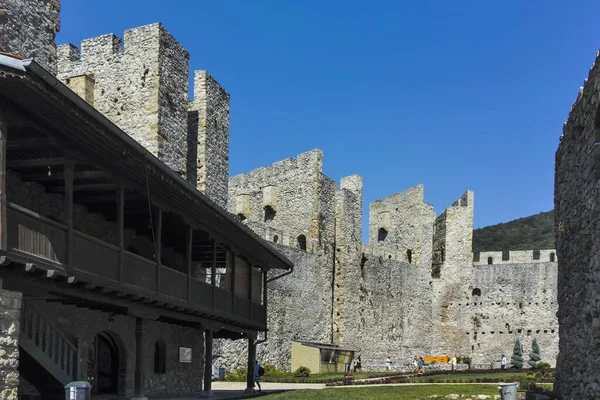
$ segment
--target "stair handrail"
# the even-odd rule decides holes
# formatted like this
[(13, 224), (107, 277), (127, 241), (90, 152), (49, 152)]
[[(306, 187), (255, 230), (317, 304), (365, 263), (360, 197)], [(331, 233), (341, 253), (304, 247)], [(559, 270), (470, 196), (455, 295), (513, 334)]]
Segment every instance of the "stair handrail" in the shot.
[[(72, 349), (76, 355), (78, 353), (78, 349), (76, 345), (72, 343), (71, 339), (67, 338), (55, 324), (47, 318), (43, 318), (44, 321), (52, 330), (56, 334), (65, 341), (66, 345)], [(29, 300), (24, 301), (25, 308), (30, 307), (42, 317), (44, 316), (44, 314), (33, 301)], [(26, 327), (26, 332), (29, 338), (34, 339), (29, 335), (33, 332), (27, 332), (28, 327)], [(25, 310), (24, 317), (27, 313)], [(27, 324), (24, 325), (27, 326)]]

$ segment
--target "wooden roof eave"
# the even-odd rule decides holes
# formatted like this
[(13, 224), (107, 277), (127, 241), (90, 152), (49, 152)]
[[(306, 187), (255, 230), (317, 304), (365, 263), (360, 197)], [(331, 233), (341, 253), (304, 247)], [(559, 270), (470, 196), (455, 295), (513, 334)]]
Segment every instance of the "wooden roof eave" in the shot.
[[(4, 69), (0, 76), (0, 95), (10, 101), (16, 101), (22, 106), (35, 107), (36, 114), (46, 123), (54, 128), (53, 132), (79, 150), (83, 154), (92, 158), (97, 165), (109, 171), (115, 171), (117, 176), (121, 176), (138, 187), (146, 188), (149, 181), (152, 192), (152, 197), (160, 200), (166, 207), (181, 213), (216, 239), (229, 246), (237, 252), (246, 256), (258, 265), (268, 268), (290, 270), (294, 267), (291, 262), (228, 212), (213, 204), (211, 200), (197, 190), (85, 101), (32, 60), (22, 60), (23, 69), (5, 65), (0, 55), (0, 70)], [(19, 83), (15, 85), (6, 84), (10, 77), (17, 78)]]

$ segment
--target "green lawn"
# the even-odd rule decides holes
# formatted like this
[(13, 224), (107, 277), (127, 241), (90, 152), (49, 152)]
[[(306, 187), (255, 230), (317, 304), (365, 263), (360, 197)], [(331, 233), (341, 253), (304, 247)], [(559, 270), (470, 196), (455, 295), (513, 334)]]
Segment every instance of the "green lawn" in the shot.
[[(262, 377), (262, 381), (267, 382), (294, 382), (301, 383), (330, 381), (334, 379), (339, 380), (343, 380), (344, 376), (344, 373), (334, 373), (316, 374), (312, 374), (308, 377), (294, 377), (292, 373), (280, 373), (282, 374), (270, 375), (266, 375)], [(399, 375), (398, 372), (360, 372), (355, 374), (355, 379), (364, 379), (372, 377), (383, 377), (393, 375)]]
[(445, 383), (467, 383), (475, 381), (478, 379), (493, 379), (499, 382), (513, 382), (525, 378), (525, 374), (517, 372), (500, 372), (496, 373), (484, 373), (486, 374), (478, 373), (450, 374), (442, 375), (422, 376), (409, 379), (409, 382), (436, 382)]
[(314, 399), (337, 400), (359, 399), (364, 400), (379, 400), (383, 399), (406, 400), (415, 400), (424, 399), (432, 395), (444, 396), (451, 394), (471, 395), (471, 396), (483, 394), (492, 396), (500, 393), (495, 384), (479, 384), (477, 385), (452, 385), (410, 386), (389, 386), (391, 387), (380, 386), (356, 388), (335, 388), (319, 390), (302, 390), (266, 396), (267, 400), (309, 400)]

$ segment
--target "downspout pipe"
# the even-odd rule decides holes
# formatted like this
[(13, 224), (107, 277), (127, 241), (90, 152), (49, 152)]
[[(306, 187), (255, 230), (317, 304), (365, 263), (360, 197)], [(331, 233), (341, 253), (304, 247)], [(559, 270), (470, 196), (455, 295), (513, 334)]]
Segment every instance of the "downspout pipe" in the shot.
[[(268, 308), (267, 284), (267, 283), (272, 282), (279, 279), (289, 275), (294, 272), (294, 266), (292, 265), (291, 269), (284, 273), (271, 278), (267, 279), (267, 271), (265, 271), (264, 279), (263, 302), (265, 306), (265, 322), (266, 320), (266, 315)], [(268, 330), (265, 330), (264, 339), (256, 340), (255, 345), (261, 344), (267, 341), (268, 337)]]

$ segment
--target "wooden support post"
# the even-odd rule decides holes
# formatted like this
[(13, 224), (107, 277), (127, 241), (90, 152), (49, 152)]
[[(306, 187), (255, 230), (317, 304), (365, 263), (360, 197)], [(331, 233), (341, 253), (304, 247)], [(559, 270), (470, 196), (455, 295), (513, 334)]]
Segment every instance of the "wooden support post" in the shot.
[(250, 262), (248, 262), (248, 293), (249, 307), (248, 311), (249, 319), (252, 320), (252, 300), (253, 284), (252, 286), (253, 280), (253, 264)]
[(155, 233), (154, 237), (156, 242), (155, 247), (157, 267), (156, 284), (156, 288), (157, 294), (161, 294), (161, 264), (162, 242), (162, 209), (157, 206), (156, 218), (154, 222)]
[(235, 315), (235, 301), (236, 279), (236, 253), (232, 250), (231, 252), (230, 250), (231, 266), (231, 284), (232, 308), (232, 314)]
[(74, 169), (74, 164), (71, 162), (64, 164), (65, 202), (65, 223), (67, 227), (66, 248), (66, 258), (65, 262), (67, 271), (72, 271), (74, 267), (72, 264), (73, 256), (73, 191)]
[(216, 240), (213, 239), (212, 243), (212, 247), (211, 270), (211, 275), (212, 297), (212, 305), (213, 309), (215, 308), (216, 296), (216, 271), (217, 249), (217, 244)]
[(205, 330), (205, 352), (204, 375), (204, 392), (210, 392), (212, 387), (212, 357), (213, 335), (213, 330)]
[(124, 268), (125, 268), (124, 261), (125, 250), (124, 243), (124, 213), (125, 193), (124, 186), (120, 185), (117, 191), (117, 233), (118, 237), (119, 257), (119, 284), (123, 284)]
[[(7, 250), (7, 206), (6, 183), (6, 157), (7, 133), (7, 122), (3, 108), (3, 103), (0, 103), (0, 250)], [(0, 257), (3, 263), (5, 257)]]
[(248, 360), (247, 369), (248, 367), (247, 374), (247, 384), (246, 393), (254, 393), (254, 363), (256, 356), (256, 346), (253, 338), (249, 336), (248, 341)]
[(262, 272), (263, 277), (262, 281), (263, 299), (262, 297), (263, 307), (265, 325), (267, 324), (267, 304), (268, 300), (267, 291), (267, 269)]
[(135, 362), (134, 385), (134, 396), (139, 398), (143, 397), (144, 391), (145, 390), (144, 385), (145, 381), (144, 376), (144, 347), (143, 342), (145, 330), (145, 324), (144, 320), (140, 317), (136, 317), (136, 327), (135, 332), (136, 340), (135, 349), (136, 355)]
[(186, 228), (186, 267), (188, 275), (187, 284), (187, 300), (190, 301), (191, 297), (191, 289), (192, 267), (192, 254), (193, 236), (193, 232), (192, 227), (188, 225)]

